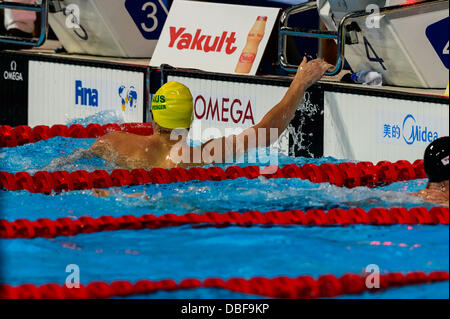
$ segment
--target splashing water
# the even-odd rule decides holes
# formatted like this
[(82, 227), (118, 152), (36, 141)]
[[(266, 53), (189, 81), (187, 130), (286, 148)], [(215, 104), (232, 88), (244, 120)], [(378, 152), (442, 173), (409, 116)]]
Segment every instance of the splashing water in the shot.
[(297, 108), (297, 112), (302, 112), (304, 115), (299, 123), (296, 123), (296, 127), (289, 125), (286, 130), (291, 138), (293, 139), (293, 143), (290, 147), (290, 153), (295, 154), (297, 150), (305, 150), (308, 152), (308, 156), (314, 157), (310, 150), (311, 145), (312, 141), (309, 145), (304, 145), (306, 140), (304, 130), (303, 128), (305, 124), (306, 118), (313, 118), (320, 110), (319, 105), (311, 103), (311, 96), (309, 92), (306, 92), (301, 105)]
[(67, 120), (67, 125), (69, 126), (75, 124), (80, 124), (86, 126), (92, 123), (96, 123), (102, 125), (113, 123), (121, 124), (125, 122), (124, 117), (122, 112), (113, 110), (104, 110), (106, 111), (101, 111), (91, 116), (82, 118), (70, 119)]

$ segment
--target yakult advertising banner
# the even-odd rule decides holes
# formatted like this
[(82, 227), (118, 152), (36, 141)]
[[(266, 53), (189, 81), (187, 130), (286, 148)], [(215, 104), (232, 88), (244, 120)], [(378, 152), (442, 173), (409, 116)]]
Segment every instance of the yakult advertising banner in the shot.
[[(412, 101), (388, 98), (368, 96), (362, 97), (358, 95), (330, 92), (325, 92), (325, 102), (324, 155), (339, 158), (376, 162), (384, 160), (392, 161), (403, 160), (414, 161), (422, 158), (426, 147), (437, 138), (449, 135), (449, 109), (448, 104), (442, 104)], [(363, 97), (365, 103), (361, 103)]]
[(174, 1), (165, 24), (155, 51), (150, 63), (151, 66), (159, 67), (163, 64), (168, 64), (175, 67), (199, 69), (205, 71), (232, 74), (244, 74), (255, 75), (279, 12), (278, 8), (271, 8), (231, 5), (190, 1)]
[(144, 117), (144, 73), (121, 70), (117, 70), (46, 62), (30, 61), (29, 70), (28, 121), (30, 126), (43, 125), (64, 124), (71, 120), (90, 116), (102, 111), (111, 110), (115, 111), (119, 114), (123, 114), (124, 122), (142, 122)]

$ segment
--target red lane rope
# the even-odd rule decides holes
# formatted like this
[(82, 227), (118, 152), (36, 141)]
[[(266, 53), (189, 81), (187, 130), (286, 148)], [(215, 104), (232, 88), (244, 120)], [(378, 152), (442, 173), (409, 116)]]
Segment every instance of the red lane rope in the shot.
[(15, 221), (0, 220), (0, 239), (10, 239), (25, 238), (29, 239), (41, 237), (46, 238), (52, 238), (60, 236), (74, 236), (79, 234), (94, 233), (106, 231), (150, 229), (157, 229), (187, 225), (219, 228), (231, 226), (247, 227), (256, 226), (287, 226), (291, 225), (316, 226), (377, 225), (449, 225), (449, 208), (435, 207), (429, 210), (425, 208), (414, 208), (410, 209), (400, 208), (374, 208), (367, 212), (359, 208), (346, 210), (340, 209), (332, 209), (327, 212), (318, 209), (305, 212), (298, 210), (293, 210), (285, 212), (277, 211), (272, 211), (265, 213), (254, 211), (243, 213), (234, 212), (222, 213), (212, 212), (200, 215), (192, 213), (182, 215), (168, 214), (157, 217), (153, 215), (146, 215), (139, 217), (128, 215), (116, 218), (109, 216), (103, 216), (95, 219), (91, 217), (84, 217), (74, 220), (67, 218), (60, 218), (54, 221), (47, 219), (39, 219), (35, 221), (30, 221), (26, 219), (19, 219)]
[(104, 170), (97, 170), (93, 172), (88, 172), (83, 170), (70, 173), (65, 171), (49, 172), (40, 171), (32, 176), (27, 172), (19, 172), (15, 174), (7, 172), (0, 172), (0, 187), (10, 191), (26, 190), (32, 193), (40, 193), (49, 194), (55, 192), (80, 190), (140, 185), (145, 184), (161, 184), (192, 181), (220, 181), (245, 177), (249, 179), (253, 179), (263, 176), (267, 178), (298, 178), (310, 181), (314, 183), (329, 183), (341, 187), (351, 188), (361, 186), (372, 187), (389, 184), (395, 182), (426, 178), (423, 165), (423, 160), (417, 160), (412, 164), (406, 161), (399, 161), (395, 163), (384, 161), (374, 165), (369, 162), (333, 164), (328, 163), (318, 166), (314, 164), (307, 164), (303, 166), (292, 164), (286, 165), (281, 168), (274, 166), (262, 170), (257, 166), (249, 166), (245, 167), (233, 166), (229, 167), (225, 170), (219, 167), (202, 168), (196, 167), (188, 169), (178, 168), (166, 169), (156, 168), (149, 171), (142, 169), (129, 170), (117, 169), (110, 174)]
[(131, 123), (119, 124), (113, 123), (104, 125), (96, 124), (90, 124), (86, 127), (79, 124), (74, 124), (69, 127), (65, 125), (54, 125), (51, 127), (42, 125), (32, 128), (28, 126), (18, 126), (14, 128), (10, 126), (0, 126), (0, 147), (14, 147), (37, 142), (58, 136), (62, 137), (81, 138), (97, 138), (102, 136), (109, 132), (120, 131), (132, 133), (140, 135), (153, 135), (153, 129), (151, 123)]
[(218, 278), (212, 278), (204, 280), (194, 279), (187, 279), (177, 282), (171, 279), (158, 281), (142, 280), (135, 283), (123, 280), (115, 281), (110, 284), (102, 281), (92, 282), (85, 286), (80, 283), (80, 288), (68, 288), (64, 285), (48, 284), (38, 286), (31, 284), (26, 284), (15, 287), (8, 285), (0, 285), (0, 299), (101, 299), (117, 297), (126, 297), (136, 295), (150, 294), (162, 291), (172, 291), (189, 290), (204, 288), (212, 288), (223, 289), (235, 292), (274, 298), (297, 299), (308, 299), (328, 297), (334, 297), (342, 295), (361, 294), (368, 291), (374, 292), (407, 286), (449, 281), (449, 273), (445, 271), (435, 271), (428, 274), (419, 271), (404, 274), (397, 272), (380, 275), (380, 289), (369, 289), (366, 284), (366, 277), (356, 274), (348, 273), (339, 278), (333, 275), (324, 275), (316, 279), (310, 276), (300, 276), (295, 278), (285, 277), (278, 277), (271, 279), (263, 277), (255, 277), (250, 279), (236, 278), (225, 280)]

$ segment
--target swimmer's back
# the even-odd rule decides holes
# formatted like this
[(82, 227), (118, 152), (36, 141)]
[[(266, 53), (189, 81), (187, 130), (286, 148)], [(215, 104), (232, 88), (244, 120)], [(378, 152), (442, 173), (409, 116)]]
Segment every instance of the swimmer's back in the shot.
[(142, 136), (134, 134), (122, 132), (111, 132), (98, 139), (89, 149), (96, 155), (119, 166), (130, 169), (141, 168), (150, 169), (155, 167), (168, 168), (173, 167), (172, 163), (166, 159), (170, 151), (170, 147), (164, 137), (156, 135), (148, 136)]

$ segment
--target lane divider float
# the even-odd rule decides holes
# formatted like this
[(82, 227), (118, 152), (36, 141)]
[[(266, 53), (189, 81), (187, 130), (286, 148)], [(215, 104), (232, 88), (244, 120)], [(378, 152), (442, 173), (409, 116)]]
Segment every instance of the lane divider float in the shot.
[(151, 123), (130, 123), (118, 124), (114, 123), (103, 125), (93, 123), (88, 125), (85, 127), (79, 124), (74, 124), (70, 126), (62, 125), (56, 125), (50, 126), (40, 125), (33, 128), (23, 125), (12, 128), (11, 126), (0, 126), (0, 147), (14, 147), (37, 142), (59, 136), (59, 137), (82, 138), (99, 138), (107, 133), (116, 131), (123, 132), (127, 132), (139, 135), (153, 135), (153, 128)]
[(158, 217), (150, 214), (139, 217), (128, 215), (115, 218), (111, 216), (103, 216), (98, 218), (84, 217), (75, 220), (65, 217), (54, 221), (43, 218), (33, 221), (25, 219), (19, 219), (15, 221), (0, 220), (0, 239), (37, 238), (53, 238), (61, 236), (74, 236), (80, 234), (96, 233), (106, 231), (156, 229), (188, 225), (200, 227), (212, 227), (221, 228), (233, 226), (243, 227), (266, 226), (291, 226), (295, 225), (308, 226), (320, 226), (377, 225), (381, 226), (396, 225), (449, 225), (449, 208), (437, 207), (429, 209), (416, 207), (411, 209), (401, 208), (373, 208), (367, 212), (360, 208), (346, 210), (340, 209), (332, 209), (327, 212), (317, 209), (304, 212), (300, 210), (293, 210), (284, 212), (278, 211), (272, 211), (264, 213), (257, 211), (251, 211), (244, 213), (233, 212), (223, 213), (212, 212), (204, 214), (189, 213), (184, 215), (166, 214)]
[(80, 288), (68, 288), (64, 285), (52, 284), (46, 284), (39, 286), (32, 284), (26, 284), (14, 287), (10, 285), (0, 285), (0, 299), (101, 299), (151, 294), (161, 291), (166, 291), (170, 292), (203, 288), (210, 288), (223, 289), (234, 292), (280, 299), (310, 299), (361, 294), (365, 292), (377, 292), (389, 289), (415, 285), (449, 281), (449, 271), (436, 271), (427, 273), (420, 271), (406, 273), (394, 272), (380, 275), (380, 289), (369, 289), (366, 284), (366, 277), (358, 274), (350, 273), (344, 275), (339, 278), (333, 275), (323, 275), (316, 279), (310, 276), (301, 276), (294, 278), (283, 276), (270, 279), (265, 277), (255, 277), (250, 279), (236, 278), (225, 280), (218, 278), (211, 278), (203, 280), (195, 279), (187, 279), (177, 282), (171, 279), (157, 281), (141, 280), (134, 283), (124, 280), (108, 283), (101, 281), (92, 282), (86, 285), (80, 284)]
[(85, 190), (97, 188), (101, 189), (113, 187), (132, 186), (148, 184), (162, 184), (193, 181), (218, 181), (231, 180), (239, 178), (255, 179), (261, 176), (268, 178), (298, 178), (316, 183), (328, 183), (341, 187), (353, 188), (358, 186), (375, 187), (389, 184), (400, 181), (408, 181), (426, 177), (423, 160), (417, 160), (412, 164), (407, 161), (398, 161), (394, 163), (383, 161), (375, 165), (369, 162), (330, 164), (326, 163), (321, 165), (309, 164), (301, 166), (294, 164), (285, 165), (281, 168), (277, 166), (269, 166), (262, 170), (259, 166), (249, 166), (245, 167), (231, 166), (224, 170), (219, 167), (212, 167), (206, 168), (194, 167), (189, 169), (179, 168), (166, 169), (156, 168), (149, 171), (142, 169), (137, 169), (130, 171), (122, 169), (116, 169), (110, 174), (104, 170), (97, 170), (93, 172), (82, 170), (72, 172), (62, 171), (51, 172), (39, 171), (32, 176), (27, 172), (19, 172), (15, 174), (7, 172), (0, 172), (0, 189), (15, 191), (26, 190), (32, 193), (42, 193), (46, 194), (57, 193), (64, 191)]

